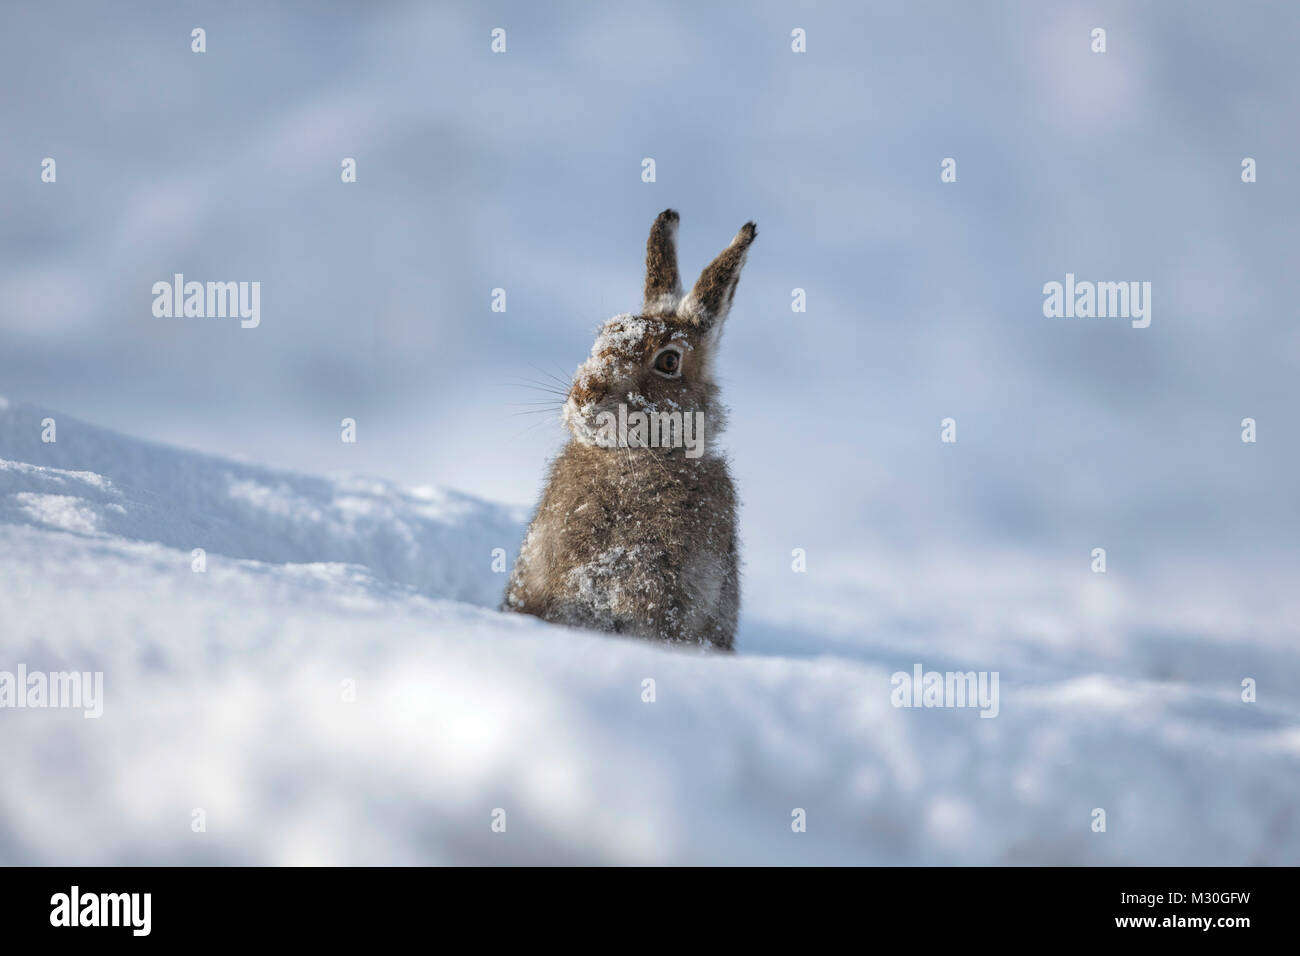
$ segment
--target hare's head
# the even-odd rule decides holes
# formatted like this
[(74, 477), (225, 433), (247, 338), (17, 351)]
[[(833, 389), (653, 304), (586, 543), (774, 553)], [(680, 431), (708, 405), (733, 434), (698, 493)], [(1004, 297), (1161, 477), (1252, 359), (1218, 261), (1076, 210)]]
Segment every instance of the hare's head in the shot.
[(729, 245), (702, 273), (689, 294), (683, 296), (677, 265), (675, 235), (680, 216), (670, 208), (657, 216), (647, 243), (644, 301), (640, 314), (622, 314), (607, 321), (598, 334), (589, 358), (577, 369), (563, 409), (563, 418), (576, 439), (585, 444), (599, 445), (603, 426), (625, 406), (625, 414), (640, 412), (649, 414), (702, 413), (712, 434), (721, 430), (723, 412), (713, 375), (713, 361), (724, 323), (730, 310), (749, 245), (757, 235), (754, 222), (744, 225)]

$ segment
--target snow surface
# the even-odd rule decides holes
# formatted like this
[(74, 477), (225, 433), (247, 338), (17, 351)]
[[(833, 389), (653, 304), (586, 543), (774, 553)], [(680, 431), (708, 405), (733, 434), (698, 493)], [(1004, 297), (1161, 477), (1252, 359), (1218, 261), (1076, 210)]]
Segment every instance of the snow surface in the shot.
[[(1070, 590), (1049, 565), (1010, 558), (963, 591), (939, 564), (910, 579), (860, 562), (799, 603), (759, 579), (734, 657), (690, 652), (557, 627), (495, 609), (507, 576), (491, 569), (495, 547), (514, 559), (526, 514), (451, 491), (400, 488), (383, 480), (302, 476), (135, 440), (31, 405), (0, 399), (0, 669), (103, 671), (105, 702), (100, 720), (73, 710), (0, 709), (0, 864), (678, 863), (1085, 864), (1295, 863), (1300, 860), (1300, 667), (1292, 623), (1297, 609), (1281, 587), (1252, 602), (1259, 618), (1244, 621), (1241, 608), (1140, 600), (1107, 582)], [(890, 704), (890, 674), (913, 668), (962, 669), (1000, 663), (1000, 715), (984, 720), (972, 709), (897, 709)], [(1239, 680), (1258, 679), (1260, 702), (1241, 702)], [(57, 443), (40, 442), (43, 418), (57, 419)], [(1107, 809), (1107, 832), (1091, 831), (1094, 807)], [(807, 833), (791, 831), (793, 809), (807, 811)], [(193, 548), (206, 549), (207, 571), (191, 571)], [(205, 832), (190, 827), (196, 808), (206, 812)], [(506, 832), (491, 829), (496, 809), (505, 810)], [(655, 681), (655, 702), (643, 702), (644, 680)]]

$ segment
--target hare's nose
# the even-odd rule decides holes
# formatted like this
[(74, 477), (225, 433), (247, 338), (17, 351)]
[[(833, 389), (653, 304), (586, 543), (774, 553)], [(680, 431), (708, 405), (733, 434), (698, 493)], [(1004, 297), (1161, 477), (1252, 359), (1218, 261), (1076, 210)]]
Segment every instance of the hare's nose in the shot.
[(608, 392), (608, 387), (604, 382), (589, 381), (573, 385), (572, 396), (578, 406), (587, 405), (600, 400)]

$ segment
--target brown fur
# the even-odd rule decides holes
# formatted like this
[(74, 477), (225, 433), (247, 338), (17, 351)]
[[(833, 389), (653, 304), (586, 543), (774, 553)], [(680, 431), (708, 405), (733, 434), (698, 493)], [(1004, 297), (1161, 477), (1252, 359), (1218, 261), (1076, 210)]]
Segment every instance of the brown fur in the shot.
[[(734, 490), (721, 458), (691, 460), (677, 455), (654, 461), (655, 449), (634, 449), (628, 455), (571, 441), (551, 467), (550, 477), (511, 580), (506, 607), (554, 622), (674, 642), (700, 643), (732, 649), (739, 599)], [(630, 502), (624, 488), (638, 486), (641, 502)]]
[[(726, 463), (712, 443), (726, 422), (712, 370), (721, 326), (733, 300), (745, 254), (757, 231), (750, 222), (704, 272), (690, 295), (680, 300), (674, 238), (678, 214), (668, 209), (654, 222), (648, 242), (644, 314), (619, 316), (604, 324), (590, 357), (576, 372), (563, 414), (573, 436), (555, 462), (509, 582), (503, 607), (565, 624), (667, 641), (732, 649), (739, 604), (739, 568), (735, 494)], [(704, 455), (690, 458), (683, 447), (603, 447), (593, 438), (601, 412), (615, 413), (620, 404), (637, 411), (703, 416)], [(669, 377), (654, 368), (655, 357), (667, 346), (680, 352), (680, 375)]]
[(677, 260), (675, 236), (679, 218), (674, 210), (665, 210), (654, 222), (647, 242), (646, 275), (644, 291), (644, 310), (650, 311), (663, 301), (665, 296), (680, 300), (681, 290)]
[(729, 310), (736, 290), (748, 246), (756, 235), (756, 225), (751, 222), (743, 227), (735, 243), (722, 253), (701, 275), (691, 295), (700, 310), (700, 316), (694, 320), (701, 326), (707, 328), (720, 315), (725, 316)]

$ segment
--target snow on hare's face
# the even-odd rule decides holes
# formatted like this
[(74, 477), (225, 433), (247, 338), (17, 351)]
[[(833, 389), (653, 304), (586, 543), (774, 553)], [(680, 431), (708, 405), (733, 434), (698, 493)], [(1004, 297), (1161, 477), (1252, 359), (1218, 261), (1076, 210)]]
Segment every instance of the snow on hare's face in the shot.
[(716, 390), (709, 366), (709, 343), (664, 316), (623, 314), (607, 321), (600, 331), (589, 357), (577, 370), (563, 410), (563, 418), (576, 438), (586, 444), (596, 444), (602, 412), (617, 416), (621, 404), (627, 411), (654, 412), (711, 413), (715, 405)]
[(757, 233), (752, 222), (743, 227), (729, 246), (704, 270), (691, 293), (683, 298), (677, 270), (675, 236), (679, 214), (668, 209), (657, 218), (647, 243), (647, 270), (643, 311), (640, 315), (624, 314), (608, 320), (599, 332), (589, 358), (577, 369), (563, 409), (563, 419), (577, 441), (597, 445), (602, 426), (624, 406), (623, 416), (636, 412), (659, 414), (703, 414), (712, 433), (722, 430), (722, 413), (712, 372), (713, 355), (732, 302), (747, 250)]

